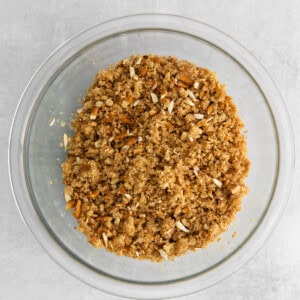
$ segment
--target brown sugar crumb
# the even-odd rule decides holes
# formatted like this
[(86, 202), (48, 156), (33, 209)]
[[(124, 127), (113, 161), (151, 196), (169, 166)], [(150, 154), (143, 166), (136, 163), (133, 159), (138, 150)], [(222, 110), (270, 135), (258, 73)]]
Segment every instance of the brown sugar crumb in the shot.
[(175, 57), (150, 55), (134, 55), (129, 58), (99, 72), (85, 96), (83, 105), (72, 122), (75, 133), (73, 137), (64, 137), (64, 145), (68, 150), (68, 158), (62, 165), (67, 209), (73, 208), (79, 225), (78, 229), (86, 235), (89, 242), (95, 246), (122, 255), (155, 261), (170, 260), (189, 251), (204, 247), (216, 240), (228, 227), (241, 207), (241, 199), (249, 191), (244, 181), (249, 171), (250, 164), (247, 158), (246, 138), (241, 133), (243, 126), (231, 97), (226, 94), (225, 86), (218, 81), (215, 73), (184, 60), (179, 60)]

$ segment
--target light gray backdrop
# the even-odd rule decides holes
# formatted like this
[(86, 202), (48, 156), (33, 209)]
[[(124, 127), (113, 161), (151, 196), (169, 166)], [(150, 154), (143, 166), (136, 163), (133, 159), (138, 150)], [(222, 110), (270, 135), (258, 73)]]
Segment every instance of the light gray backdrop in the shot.
[[(282, 94), (288, 107), (294, 130), (296, 151), (300, 150), (300, 0), (265, 0), (245, 1), (241, 0), (223, 1), (154, 0), (150, 1), (134, 0), (125, 1), (101, 0), (72, 1), (56, 0), (0, 0), (0, 143), (0, 160), (1, 164), (0, 183), (0, 299), (104, 299), (113, 300), (121, 298), (102, 293), (78, 281), (55, 264), (48, 256), (31, 235), (19, 216), (10, 188), (7, 169), (7, 156), (8, 138), (12, 117), (22, 92), (33, 73), (49, 54), (74, 34), (96, 23), (113, 18), (135, 13), (156, 12), (177, 14), (200, 20), (221, 29), (236, 39), (258, 58), (271, 74)], [(206, 299), (300, 299), (300, 163), (298, 159), (296, 166), (294, 185), (287, 208), (275, 232), (260, 252), (241, 269), (233, 275), (212, 287), (200, 293), (180, 298), (189, 300)]]

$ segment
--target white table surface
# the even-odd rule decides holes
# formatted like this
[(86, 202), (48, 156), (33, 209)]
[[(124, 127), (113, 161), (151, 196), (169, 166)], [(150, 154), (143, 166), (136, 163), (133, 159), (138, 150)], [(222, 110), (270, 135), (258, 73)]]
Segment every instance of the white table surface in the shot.
[[(96, 290), (75, 279), (51, 260), (35, 239), (31, 235), (20, 217), (13, 198), (9, 182), (7, 160), (8, 137), (13, 115), (22, 92), (34, 72), (47, 56), (67, 39), (78, 32), (99, 22), (128, 14), (151, 12), (172, 13), (200, 20), (221, 29), (236, 39), (258, 58), (271, 74), (283, 96), (291, 117), (295, 136), (296, 154), (300, 149), (300, 0), (262, 0), (248, 1), (238, 0), (224, 1), (220, 0), (204, 1), (164, 0), (138, 1), (88, 0), (84, 1), (58, 0), (0, 0), (0, 119), (0, 160), (1, 164), (0, 181), (0, 299), (121, 299)], [(232, 276), (213, 286), (196, 294), (179, 298), (189, 300), (206, 299), (300, 299), (300, 163), (298, 158), (296, 165), (294, 183), (288, 205), (277, 228), (265, 245), (251, 260)]]

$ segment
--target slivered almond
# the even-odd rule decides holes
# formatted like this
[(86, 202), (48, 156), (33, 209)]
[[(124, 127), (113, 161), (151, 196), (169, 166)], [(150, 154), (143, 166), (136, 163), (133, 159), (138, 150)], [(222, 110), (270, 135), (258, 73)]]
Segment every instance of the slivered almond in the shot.
[(73, 213), (73, 214), (75, 218), (79, 218), (80, 217), (81, 209), (81, 204), (82, 204), (81, 200), (77, 200), (77, 201), (74, 212)]
[(89, 197), (87, 198), (94, 199), (99, 195), (100, 191), (99, 190), (96, 190), (87, 196)]
[(179, 80), (186, 84), (186, 85), (190, 85), (189, 86), (193, 84), (193, 80), (184, 74), (180, 73), (178, 76), (178, 80)]
[(122, 123), (126, 124), (131, 125), (134, 123), (133, 120), (132, 120), (126, 115), (120, 115), (119, 119)]
[(68, 143), (68, 137), (66, 133), (64, 133), (63, 136), (63, 144), (65, 151), (67, 149)]
[(174, 106), (174, 100), (172, 100), (169, 105), (168, 108), (168, 112), (171, 113), (172, 113)]
[(188, 96), (194, 100), (196, 100), (196, 98), (192, 91), (191, 90), (187, 90), (188, 94)]
[(125, 193), (124, 195), (127, 199), (131, 200), (132, 198), (133, 197), (129, 194)]
[(215, 184), (216, 185), (220, 188), (222, 187), (222, 182), (215, 178), (213, 178), (213, 181)]
[(136, 100), (133, 104), (134, 107), (138, 105), (140, 101), (138, 100)]
[(195, 81), (193, 85), (194, 88), (197, 89), (199, 88), (199, 82)]
[(55, 118), (55, 117), (50, 121), (49, 125), (51, 128), (54, 124), (56, 119)]
[(181, 229), (179, 230), (186, 232), (187, 233), (190, 231), (179, 221), (178, 220), (175, 224), (178, 229)]
[(202, 114), (197, 113), (193, 115), (195, 116), (194, 117), (198, 120), (202, 120), (204, 117), (204, 115)]
[(106, 248), (108, 248), (108, 238), (105, 232), (103, 232), (102, 235), (103, 240)]
[(156, 94), (154, 93), (150, 93), (152, 101), (154, 104), (158, 102), (158, 98)]
[(168, 259), (168, 255), (166, 253), (163, 249), (160, 249), (158, 250), (162, 258), (167, 261)]
[(135, 63), (135, 65), (139, 65), (141, 63), (142, 59), (142, 57), (139, 57)]
[(97, 118), (99, 110), (99, 107), (94, 107), (91, 112), (90, 116), (90, 120), (95, 120)]
[(126, 130), (122, 132), (116, 136), (114, 138), (115, 141), (118, 142), (124, 139), (125, 137), (126, 139), (127, 134), (127, 130)]
[(68, 202), (71, 200), (71, 196), (67, 193), (65, 191), (64, 195), (65, 201)]
[(71, 200), (67, 203), (66, 208), (66, 210), (70, 210), (71, 208), (75, 207), (76, 203), (76, 200)]
[(130, 66), (129, 69), (130, 77), (132, 78), (136, 75), (135, 70), (134, 68)]
[(192, 107), (195, 106), (194, 102), (192, 100), (188, 99), (185, 100), (185, 101), (188, 105)]

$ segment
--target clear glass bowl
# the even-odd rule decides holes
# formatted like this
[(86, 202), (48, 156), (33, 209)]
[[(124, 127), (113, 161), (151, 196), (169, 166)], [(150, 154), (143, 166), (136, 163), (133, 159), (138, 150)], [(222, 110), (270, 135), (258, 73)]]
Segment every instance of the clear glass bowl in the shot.
[[(177, 16), (153, 14), (124, 17), (97, 25), (75, 36), (54, 52), (41, 66), (30, 81), (19, 103), (11, 132), (9, 155), (11, 181), (17, 204), (24, 220), (35, 237), (54, 260), (76, 277), (96, 288), (121, 296), (137, 298), (163, 298), (183, 295), (203, 289), (224, 278), (235, 271), (254, 255), (274, 229), (285, 206), (291, 185), (294, 166), (294, 146), (288, 114), (278, 91), (265, 69), (238, 43), (223, 33), (205, 24)], [(85, 236), (74, 229), (76, 221), (65, 209), (60, 163), (66, 159), (66, 153), (60, 145), (63, 133), (72, 134), (68, 126), (62, 127), (60, 121), (68, 122), (80, 104), (79, 99), (90, 85), (94, 76), (99, 70), (133, 54), (155, 53), (161, 55), (175, 55), (217, 72), (220, 81), (226, 83), (228, 92), (234, 99), (247, 130), (249, 155), (252, 165), (247, 181), (251, 192), (243, 199), (243, 208), (230, 228), (219, 241), (202, 250), (180, 257), (175, 261), (156, 263), (135, 260), (125, 257), (120, 257), (106, 251), (93, 248), (86, 240)], [(236, 230), (237, 236), (232, 237)]]

